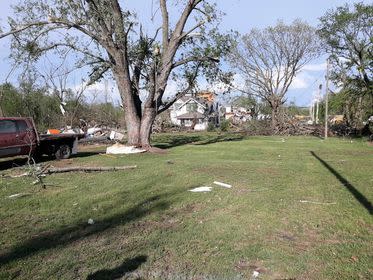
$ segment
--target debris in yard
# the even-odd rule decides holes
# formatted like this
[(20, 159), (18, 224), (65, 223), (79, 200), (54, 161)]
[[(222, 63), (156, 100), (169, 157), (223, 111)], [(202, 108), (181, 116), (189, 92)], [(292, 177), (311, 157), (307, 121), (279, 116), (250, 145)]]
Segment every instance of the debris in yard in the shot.
[(25, 173), (14, 175), (5, 175), (4, 177), (14, 178), (18, 178), (28, 176), (31, 174), (29, 172), (25, 172)]
[(16, 193), (18, 194), (14, 194), (7, 197), (11, 199), (15, 198), (27, 196), (32, 194), (26, 193)]
[(35, 185), (41, 182), (40, 181), (39, 179), (36, 180), (31, 183), (31, 185)]
[(116, 140), (120, 141), (123, 140), (123, 139), (125, 135), (121, 133), (115, 131), (111, 131), (109, 138), (112, 140)]
[(47, 134), (52, 135), (60, 134), (62, 132), (58, 129), (48, 129), (47, 132)]
[(312, 201), (304, 200), (300, 200), (301, 203), (309, 203), (313, 204), (328, 205), (333, 205), (337, 203), (335, 202), (322, 202)]
[(98, 127), (90, 127), (92, 128), (88, 128), (87, 133), (87, 135), (91, 136), (99, 134), (103, 133), (102, 132), (102, 128)]
[(203, 187), (198, 187), (190, 190), (188, 191), (195, 192), (210, 192), (212, 188), (213, 187), (201, 186)]
[(91, 217), (89, 220), (88, 218), (88, 223), (89, 225), (93, 225), (94, 223), (94, 221)]
[(169, 164), (173, 164), (175, 163), (171, 160), (167, 160), (167, 163)]
[(110, 171), (117, 171), (119, 170), (134, 169), (138, 167), (135, 165), (133, 166), (121, 166), (115, 167), (117, 166), (111, 167), (78, 167), (58, 168), (51, 168), (44, 171), (44, 173), (49, 174), (56, 173), (75, 172), (80, 172), (78, 171), (85, 172), (91, 172)]
[(141, 153), (146, 152), (146, 150), (138, 148), (137, 148), (134, 146), (127, 146), (117, 143), (109, 147), (107, 147), (106, 152), (106, 154), (130, 154)]
[(253, 280), (257, 279), (259, 276), (259, 272), (258, 271), (254, 271), (251, 278)]
[(231, 188), (233, 186), (225, 183), (224, 183), (216, 181), (213, 182), (213, 183), (220, 186), (227, 188)]

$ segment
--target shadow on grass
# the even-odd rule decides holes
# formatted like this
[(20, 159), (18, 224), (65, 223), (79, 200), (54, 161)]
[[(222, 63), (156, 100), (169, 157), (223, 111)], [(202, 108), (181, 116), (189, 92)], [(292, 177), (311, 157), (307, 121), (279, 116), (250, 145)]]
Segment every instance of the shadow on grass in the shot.
[(360, 192), (346, 179), (339, 173), (326, 162), (315, 154), (312, 150), (310, 153), (326, 167), (349, 191), (361, 205), (365, 207), (368, 212), (372, 215), (373, 215), (373, 208), (371, 202)]
[(102, 153), (106, 153), (105, 149), (104, 151), (97, 151), (83, 152), (79, 152), (76, 154), (71, 156), (71, 158), (80, 158), (93, 156), (98, 155)]
[(3, 170), (5, 170), (20, 166), (26, 165), (27, 163), (27, 158), (21, 157), (23, 158), (13, 158), (2, 160), (0, 162), (0, 171)]
[(14, 247), (7, 253), (0, 255), (0, 266), (19, 259), (31, 256), (39, 252), (54, 248), (61, 246), (65, 246), (76, 241), (83, 239), (92, 235), (98, 234), (112, 228), (129, 223), (152, 213), (155, 212), (167, 209), (170, 205), (169, 200), (165, 201), (162, 199), (169, 198), (175, 193), (166, 193), (164, 194), (150, 197), (137, 204), (123, 213), (117, 214), (110, 217), (95, 221), (95, 224), (89, 225), (85, 222), (51, 232), (46, 233), (30, 239)]
[(122, 265), (112, 269), (108, 269), (100, 270), (94, 273), (89, 275), (86, 279), (87, 280), (105, 280), (118, 279), (126, 275), (126, 274), (134, 271), (140, 266), (147, 261), (147, 256), (146, 256), (141, 255), (134, 258), (131, 258), (125, 259)]
[[(1, 171), (9, 169), (26, 165), (28, 160), (27, 157), (11, 157), (13, 158), (6, 159), (2, 159), (0, 162), (0, 171)], [(100, 151), (96, 152), (80, 152), (74, 155), (71, 155), (71, 158), (80, 158), (92, 156), (97, 155), (103, 152), (104, 151)], [(43, 156), (37, 159), (37, 163), (41, 163), (53, 160), (57, 160), (56, 159), (49, 156)]]
[(234, 141), (240, 141), (244, 139), (244, 134), (222, 134), (210, 135), (202, 133), (198, 135), (194, 134), (187, 135), (189, 134), (182, 134), (162, 136), (157, 137), (153, 142), (154, 142), (153, 146), (163, 149), (167, 149), (172, 148), (178, 146), (189, 144), (200, 145), (205, 145), (219, 142)]

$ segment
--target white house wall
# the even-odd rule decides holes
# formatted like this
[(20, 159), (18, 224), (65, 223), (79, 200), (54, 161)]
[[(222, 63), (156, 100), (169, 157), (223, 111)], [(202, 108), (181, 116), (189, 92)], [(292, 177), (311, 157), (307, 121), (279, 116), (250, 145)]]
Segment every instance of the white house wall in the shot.
[(181, 121), (176, 118), (179, 116), (188, 113), (187, 110), (187, 104), (197, 104), (197, 112), (204, 114), (205, 112), (205, 108), (203, 105), (196, 101), (192, 99), (187, 100), (189, 101), (180, 104), (179, 102), (174, 104), (170, 112), (170, 116), (171, 122), (172, 124), (180, 126), (181, 125)]

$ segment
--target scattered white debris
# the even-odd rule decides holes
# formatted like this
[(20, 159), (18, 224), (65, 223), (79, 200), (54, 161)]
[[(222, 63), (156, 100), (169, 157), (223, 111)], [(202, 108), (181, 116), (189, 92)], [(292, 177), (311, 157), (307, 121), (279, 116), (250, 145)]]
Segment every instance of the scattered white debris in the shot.
[(111, 131), (109, 138), (112, 140), (119, 140), (119, 141), (123, 140), (123, 139), (125, 135), (121, 133), (115, 131)]
[(283, 138), (281, 138), (281, 142), (285, 142), (285, 139)]
[(117, 143), (109, 147), (107, 147), (106, 152), (106, 154), (130, 154), (141, 153), (146, 152), (146, 150), (138, 148), (137, 148), (134, 146), (128, 146)]
[(94, 221), (91, 217), (89, 220), (88, 218), (88, 223), (89, 225), (93, 225), (94, 223)]
[(31, 194), (28, 193), (16, 193), (18, 194), (14, 194), (7, 197), (10, 198), (12, 198), (10, 199), (26, 196)]
[(87, 135), (93, 135), (97, 133), (101, 133), (102, 132), (102, 128), (96, 127), (91, 127), (93, 128), (88, 128), (87, 133)]
[(231, 188), (232, 186), (232, 185), (220, 182), (216, 181), (213, 182), (213, 183), (220, 186), (227, 188)]
[(195, 192), (210, 192), (212, 188), (213, 187), (201, 186), (203, 187), (198, 187), (190, 190), (188, 191)]
[(36, 180), (31, 183), (31, 185), (35, 185), (41, 182), (40, 181), (39, 179)]
[(254, 271), (251, 278), (253, 280), (258, 278), (259, 276), (259, 272), (258, 271)]
[(304, 200), (300, 200), (301, 203), (309, 203), (313, 204), (328, 205), (333, 205), (337, 203), (335, 202), (322, 202), (312, 201)]
[(21, 174), (15, 175), (10, 176), (8, 177), (14, 178), (18, 178), (26, 176), (29, 176), (31, 174), (28, 172), (26, 172)]

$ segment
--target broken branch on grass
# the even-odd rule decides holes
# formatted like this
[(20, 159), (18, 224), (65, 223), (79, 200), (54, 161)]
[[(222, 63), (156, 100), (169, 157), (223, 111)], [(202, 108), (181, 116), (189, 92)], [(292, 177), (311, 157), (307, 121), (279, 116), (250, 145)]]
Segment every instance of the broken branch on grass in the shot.
[(111, 167), (78, 167), (58, 168), (52, 168), (45, 170), (43, 174), (63, 173), (70, 172), (94, 172), (113, 171), (117, 171), (121, 170), (134, 169), (138, 167), (135, 165), (133, 166), (121, 166), (115, 167), (117, 166)]

